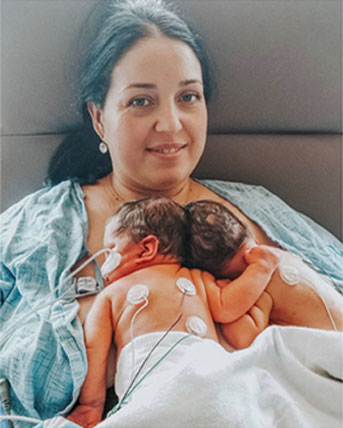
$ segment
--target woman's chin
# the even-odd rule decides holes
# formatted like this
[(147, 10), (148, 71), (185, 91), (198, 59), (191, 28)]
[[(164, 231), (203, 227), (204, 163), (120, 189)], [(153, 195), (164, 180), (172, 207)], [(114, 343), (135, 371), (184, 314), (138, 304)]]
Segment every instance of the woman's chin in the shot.
[[(151, 188), (147, 190), (166, 192), (174, 190), (187, 183), (189, 179), (189, 173), (174, 172), (170, 172), (166, 173), (164, 170), (161, 174), (149, 180), (150, 187)], [(148, 184), (148, 181), (145, 182)]]

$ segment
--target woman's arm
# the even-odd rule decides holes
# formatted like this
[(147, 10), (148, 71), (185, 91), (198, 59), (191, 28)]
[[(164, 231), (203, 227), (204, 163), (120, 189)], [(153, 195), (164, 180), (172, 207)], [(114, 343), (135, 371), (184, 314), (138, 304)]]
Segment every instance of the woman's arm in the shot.
[(261, 296), (249, 311), (237, 320), (231, 323), (226, 323), (221, 325), (223, 334), (228, 343), (237, 349), (241, 349), (247, 347), (253, 342), (257, 335), (263, 331), (269, 324), (269, 319), (273, 304), (272, 298), (267, 292), (263, 292)]
[(106, 372), (108, 352), (113, 339), (112, 312), (112, 307), (111, 300), (107, 293), (101, 292), (96, 298), (86, 318), (84, 328), (84, 332), (88, 364), (88, 371), (80, 393), (79, 404), (68, 418), (73, 421), (84, 427), (92, 427), (101, 421), (106, 395)]
[(245, 254), (245, 259), (248, 265), (241, 275), (233, 281), (229, 281), (223, 286), (224, 281), (216, 282), (206, 281), (205, 284), (212, 315), (215, 321), (223, 323), (229, 323), (235, 321), (243, 315), (254, 305), (265, 289), (279, 263), (279, 257), (276, 250), (271, 247), (265, 246), (256, 246)]

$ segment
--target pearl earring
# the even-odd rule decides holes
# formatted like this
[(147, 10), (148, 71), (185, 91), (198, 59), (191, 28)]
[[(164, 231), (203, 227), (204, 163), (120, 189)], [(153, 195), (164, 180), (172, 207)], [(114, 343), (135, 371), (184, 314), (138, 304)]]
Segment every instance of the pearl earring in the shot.
[(102, 154), (106, 154), (108, 152), (108, 148), (107, 144), (103, 141), (101, 141), (99, 145), (99, 149)]

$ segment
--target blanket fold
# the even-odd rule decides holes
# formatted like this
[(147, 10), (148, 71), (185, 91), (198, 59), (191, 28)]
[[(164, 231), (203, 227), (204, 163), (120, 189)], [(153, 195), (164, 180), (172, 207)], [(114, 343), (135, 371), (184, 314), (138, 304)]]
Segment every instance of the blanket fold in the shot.
[[(343, 383), (342, 364), (343, 334), (338, 332), (295, 327), (271, 326), (261, 333), (249, 348), (230, 353), (213, 340), (194, 337), (186, 338), (146, 375), (121, 409), (99, 424), (96, 428), (175, 428), (219, 428), (342, 428)], [(117, 367), (116, 383), (121, 395), (129, 382), (132, 357), (131, 346), (123, 348)], [(158, 332), (136, 338), (135, 346), (135, 366), (139, 367), (147, 352), (155, 344)], [(169, 334), (165, 343), (156, 350), (142, 372), (147, 372), (184, 333)], [(61, 427), (76, 427), (65, 422)]]

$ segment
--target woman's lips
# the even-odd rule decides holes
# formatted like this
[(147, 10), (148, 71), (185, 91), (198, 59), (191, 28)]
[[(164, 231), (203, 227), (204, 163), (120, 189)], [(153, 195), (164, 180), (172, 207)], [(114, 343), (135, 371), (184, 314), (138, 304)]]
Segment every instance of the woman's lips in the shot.
[(146, 150), (151, 153), (153, 154), (170, 157), (171, 156), (176, 155), (183, 149), (187, 146), (186, 144), (182, 145), (177, 144), (179, 145), (161, 145), (153, 147), (147, 148)]

